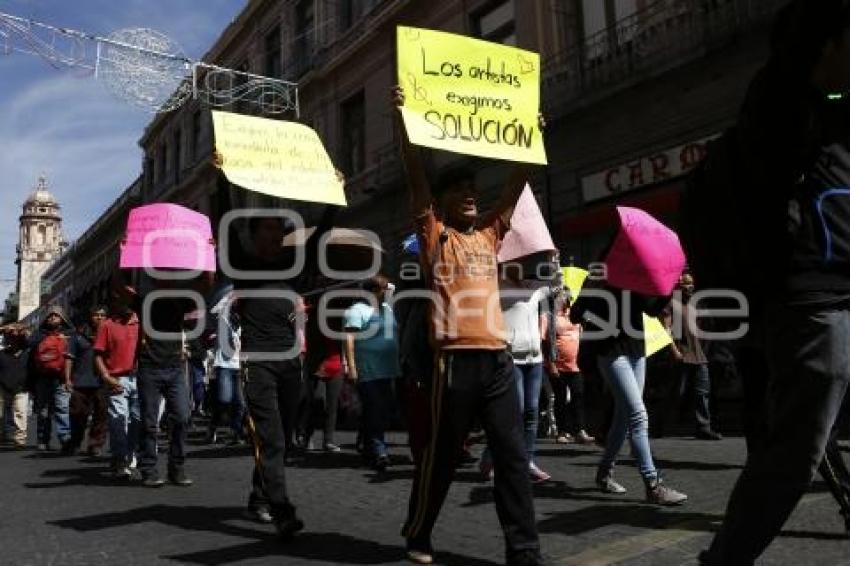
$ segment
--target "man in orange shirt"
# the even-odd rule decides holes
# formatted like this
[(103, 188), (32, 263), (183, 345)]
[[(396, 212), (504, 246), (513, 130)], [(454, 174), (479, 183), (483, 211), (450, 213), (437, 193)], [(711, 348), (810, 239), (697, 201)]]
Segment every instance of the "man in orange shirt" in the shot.
[[(507, 563), (513, 565), (538, 565), (544, 563), (540, 553), (524, 437), (512, 361), (507, 351), (498, 290), (496, 248), (508, 230), (515, 205), (527, 181), (529, 171), (522, 165), (511, 175), (501, 199), (491, 214), (479, 219), (473, 175), (465, 171), (456, 171), (444, 176), (437, 185), (438, 192), (432, 194), (419, 153), (409, 142), (397, 111), (401, 131), (402, 149), (411, 193), (412, 211), (420, 244), (420, 260), (432, 292), (431, 340), (437, 352), (431, 399), (433, 429), (429, 443), (418, 466), (411, 493), (408, 517), (403, 530), (407, 543), (408, 558), (415, 563), (429, 564), (433, 562), (430, 536), (453, 477), (463, 444), (476, 416), (480, 419), (485, 429), (494, 464), (494, 494), (498, 515), (505, 535)], [(399, 86), (393, 93), (397, 109), (403, 104), (403, 92)]]

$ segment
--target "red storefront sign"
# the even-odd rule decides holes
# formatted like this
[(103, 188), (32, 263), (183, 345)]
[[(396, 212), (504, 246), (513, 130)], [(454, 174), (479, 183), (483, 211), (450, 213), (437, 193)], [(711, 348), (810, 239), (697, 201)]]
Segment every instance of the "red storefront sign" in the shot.
[(717, 134), (685, 144), (595, 173), (582, 178), (582, 190), (585, 203), (613, 196), (637, 188), (670, 180), (685, 174), (699, 163), (705, 157), (707, 143), (720, 135)]

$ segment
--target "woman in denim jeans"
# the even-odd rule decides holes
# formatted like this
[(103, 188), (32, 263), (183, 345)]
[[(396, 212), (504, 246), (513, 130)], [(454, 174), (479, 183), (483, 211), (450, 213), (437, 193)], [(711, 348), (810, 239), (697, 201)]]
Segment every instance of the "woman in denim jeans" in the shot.
[(607, 325), (596, 338), (596, 355), (598, 367), (615, 400), (615, 412), (603, 455), (597, 471), (596, 482), (601, 492), (621, 494), (627, 491), (612, 478), (617, 456), (628, 435), (637, 465), (645, 484), (647, 502), (660, 505), (678, 505), (687, 501), (687, 496), (663, 485), (659, 473), (654, 464), (648, 437), (648, 414), (642, 398), (646, 371), (645, 341), (643, 335), (643, 314), (656, 317), (668, 302), (669, 298), (649, 297), (608, 287), (602, 289), (584, 290), (571, 311), (570, 318), (575, 323), (581, 322), (586, 330), (584, 339), (593, 339), (590, 334), (601, 331), (588, 314), (601, 318)]

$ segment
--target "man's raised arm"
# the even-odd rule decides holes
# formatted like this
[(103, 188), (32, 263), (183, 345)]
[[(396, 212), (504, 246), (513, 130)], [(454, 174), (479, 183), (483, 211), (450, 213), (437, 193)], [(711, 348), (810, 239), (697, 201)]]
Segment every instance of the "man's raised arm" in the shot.
[(406, 173), (411, 196), (411, 212), (415, 218), (431, 209), (432, 196), (419, 149), (411, 144), (408, 138), (401, 113), (401, 109), (404, 103), (404, 89), (397, 85), (392, 91), (393, 110), (400, 139), (401, 153)]

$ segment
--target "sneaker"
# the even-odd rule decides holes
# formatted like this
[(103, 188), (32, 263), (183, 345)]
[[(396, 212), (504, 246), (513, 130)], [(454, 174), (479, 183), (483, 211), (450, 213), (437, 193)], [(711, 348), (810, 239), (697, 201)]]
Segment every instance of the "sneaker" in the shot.
[(614, 480), (611, 473), (605, 474), (598, 474), (596, 480), (597, 485), (601, 492), (609, 494), (623, 494), (627, 492), (626, 488)]
[(695, 433), (695, 438), (702, 440), (718, 441), (723, 439), (722, 435), (712, 430), (708, 429), (709, 430), (700, 430)]
[(574, 442), (574, 440), (573, 436), (568, 433), (562, 433), (558, 435), (556, 439), (556, 443), (561, 444), (568, 444)]
[(243, 437), (239, 436), (235, 436), (228, 442), (228, 446), (234, 447), (238, 447), (245, 446), (247, 443)]
[(156, 472), (151, 472), (146, 474), (142, 478), (142, 486), (150, 488), (159, 488), (163, 487), (165, 483), (159, 476)]
[(413, 543), (408, 539), (406, 547), (406, 556), (409, 561), (416, 564), (434, 564), (433, 551), (429, 544), (419, 544)]
[(579, 444), (585, 445), (589, 445), (595, 443), (596, 439), (585, 431), (581, 429), (575, 437), (575, 441)]
[(43, 443), (39, 443), (38, 445), (37, 443), (37, 450), (40, 451), (47, 451), (49, 450), (49, 446), (47, 444)]
[(211, 428), (208, 430), (203, 443), (213, 445), (217, 444), (218, 440), (217, 430)]
[(14, 449), (17, 450), (26, 450), (27, 446), (25, 442), (15, 442), (14, 445)]
[(434, 564), (433, 556), (430, 552), (412, 549), (408, 549), (406, 552), (407, 559), (412, 563), (419, 564)]
[(332, 443), (325, 443), (323, 446), (324, 451), (327, 452), (332, 453), (336, 453), (341, 452), (341, 448), (337, 445)]
[(256, 522), (264, 524), (270, 524), (274, 522), (274, 520), (270, 513), (269, 508), (263, 505), (249, 505), (245, 513), (246, 517)]
[(529, 474), (533, 483), (541, 483), (547, 481), (552, 478), (549, 474), (541, 469), (534, 463), (529, 463)]
[(293, 516), (274, 520), (276, 530), (279, 538), (283, 540), (290, 540), (300, 531), (304, 528), (304, 524), (302, 520), (293, 515)]
[(189, 487), (193, 485), (193, 480), (187, 477), (184, 470), (181, 468), (174, 470), (170, 471), (168, 476), (169, 482), (176, 486), (185, 487)]
[(137, 467), (137, 459), (135, 455), (133, 455), (127, 467), (134, 471)]
[(132, 470), (126, 466), (122, 465), (113, 468), (112, 474), (114, 479), (119, 480), (128, 480), (132, 479), (134, 475)]
[(683, 504), (688, 498), (688, 496), (664, 485), (659, 477), (646, 483), (646, 499), (648, 503), (665, 506), (674, 506)]

